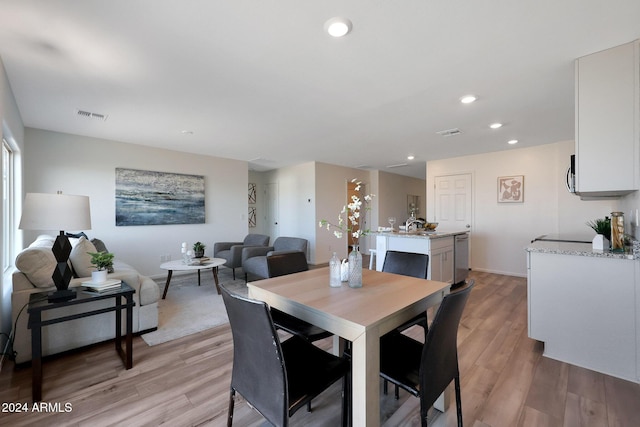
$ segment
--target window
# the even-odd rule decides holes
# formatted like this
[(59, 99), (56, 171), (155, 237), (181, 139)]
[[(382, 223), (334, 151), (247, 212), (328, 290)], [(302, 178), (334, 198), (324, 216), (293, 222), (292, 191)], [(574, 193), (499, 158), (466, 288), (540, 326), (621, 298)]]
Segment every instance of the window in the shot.
[(13, 193), (13, 153), (7, 142), (3, 138), (2, 145), (2, 271), (6, 272), (11, 266), (12, 245), (14, 240), (13, 221), (13, 211), (12, 207)]

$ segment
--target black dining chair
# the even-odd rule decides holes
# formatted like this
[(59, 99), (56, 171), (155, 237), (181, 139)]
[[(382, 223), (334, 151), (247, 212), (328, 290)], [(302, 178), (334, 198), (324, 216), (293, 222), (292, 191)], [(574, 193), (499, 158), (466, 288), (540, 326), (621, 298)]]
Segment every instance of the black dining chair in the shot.
[[(291, 334), (296, 335), (306, 340), (311, 342), (326, 338), (332, 335), (330, 332), (274, 308), (271, 308), (271, 314), (276, 328), (283, 330)], [(268, 269), (269, 278), (277, 277), (309, 270), (305, 253), (301, 252), (289, 252), (291, 253), (277, 254), (266, 257)]]
[(457, 335), (459, 323), (471, 290), (475, 284), (472, 278), (468, 284), (445, 296), (430, 327), (424, 344), (398, 332), (394, 332), (383, 336), (380, 343), (380, 374), (382, 378), (397, 385), (420, 399), (420, 414), (422, 426), (427, 426), (427, 414), (429, 409), (452, 381), (454, 380), (458, 427), (463, 426), (457, 344)]
[[(427, 280), (429, 260), (429, 255), (417, 253), (397, 251), (387, 251), (384, 260), (382, 271), (385, 272), (425, 279)], [(412, 326), (417, 325), (422, 326), (424, 330), (425, 338), (428, 331), (427, 315), (425, 311), (396, 328), (397, 331), (402, 331)]]
[(237, 391), (244, 399), (266, 419), (275, 426), (288, 426), (290, 416), (338, 380), (343, 378), (342, 417), (342, 426), (348, 425), (349, 403), (347, 397), (349, 390), (347, 376), (350, 369), (349, 361), (345, 358), (332, 355), (309, 342), (295, 335), (281, 342), (272, 320), (269, 307), (265, 302), (254, 300), (231, 293), (221, 284), (222, 297), (227, 311), (232, 332), (234, 351), (227, 426), (232, 427), (235, 397)]

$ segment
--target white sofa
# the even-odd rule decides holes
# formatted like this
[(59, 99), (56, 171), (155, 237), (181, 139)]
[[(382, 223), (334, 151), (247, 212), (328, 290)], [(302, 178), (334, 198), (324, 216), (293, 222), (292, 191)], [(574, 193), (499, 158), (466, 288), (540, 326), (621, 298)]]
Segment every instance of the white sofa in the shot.
[[(30, 295), (37, 292), (56, 291), (51, 278), (56, 262), (51, 250), (55, 237), (42, 235), (16, 257), (16, 269), (12, 277), (12, 325), (15, 325), (13, 349), (16, 354), (16, 364), (31, 361), (31, 330), (27, 328), (28, 318), (27, 307)], [(43, 356), (51, 355), (115, 338), (115, 316), (113, 312), (110, 312), (42, 327), (42, 346)], [(114, 271), (107, 277), (120, 279), (135, 289), (133, 316), (133, 332), (137, 333), (157, 329), (158, 323), (159, 286), (151, 279), (141, 275), (132, 267), (116, 258), (114, 262)], [(90, 280), (91, 273), (90, 257), (86, 252), (97, 252), (96, 245), (102, 246), (102, 242), (94, 239), (95, 244), (84, 237), (70, 239), (73, 247), (70, 259), (76, 277), (71, 280), (70, 288), (80, 287), (82, 282)], [(86, 311), (87, 305), (71, 306), (56, 310), (56, 315)], [(92, 308), (113, 306), (113, 299), (91, 302)], [(123, 314), (123, 333), (125, 326), (125, 319)]]

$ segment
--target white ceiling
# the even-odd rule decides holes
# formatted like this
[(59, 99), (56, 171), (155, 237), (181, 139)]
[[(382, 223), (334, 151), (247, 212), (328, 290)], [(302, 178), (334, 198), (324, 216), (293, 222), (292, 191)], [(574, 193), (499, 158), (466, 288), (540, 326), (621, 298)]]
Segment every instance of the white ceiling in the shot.
[[(381, 0), (319, 1), (281, 0), (0, 0), (0, 53), (25, 126), (248, 161), (254, 170), (265, 170), (314, 160), (351, 167), (364, 167), (424, 178), (427, 160), (531, 146), (574, 138), (573, 59), (640, 38), (640, 0), (415, 0), (385, 1)], [(338, 40), (323, 31), (324, 22), (335, 16), (345, 16), (353, 22), (353, 32)], [(107, 121), (78, 117), (77, 109), (107, 115)], [(458, 99), (471, 92), (479, 98), (474, 104), (462, 105)], [(443, 138), (435, 132), (458, 127), (462, 134)], [(505, 124), (499, 131), (487, 127), (496, 120)], [(512, 147), (505, 143), (515, 137), (521, 142)], [(387, 168), (405, 162), (407, 167)], [(407, 155), (414, 154), (416, 159), (408, 162)]]

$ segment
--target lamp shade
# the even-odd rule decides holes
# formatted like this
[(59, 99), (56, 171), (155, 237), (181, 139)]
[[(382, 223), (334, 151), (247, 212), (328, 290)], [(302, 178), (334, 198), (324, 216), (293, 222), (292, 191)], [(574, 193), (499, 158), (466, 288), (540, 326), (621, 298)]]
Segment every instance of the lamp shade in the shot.
[(29, 230), (87, 230), (91, 228), (90, 205), (88, 196), (40, 193), (27, 193), (24, 203), (22, 215), (19, 228)]

